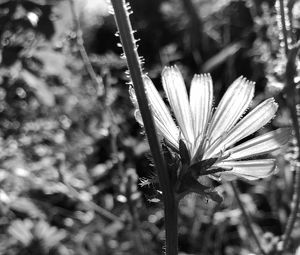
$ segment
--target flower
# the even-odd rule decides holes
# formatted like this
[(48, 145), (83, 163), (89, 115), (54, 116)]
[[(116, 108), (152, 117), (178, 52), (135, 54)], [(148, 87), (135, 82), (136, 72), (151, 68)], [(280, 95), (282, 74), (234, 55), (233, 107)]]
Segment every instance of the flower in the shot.
[[(280, 148), (289, 141), (290, 133), (290, 128), (281, 128), (264, 134), (235, 146), (236, 143), (249, 136), (264, 126), (275, 116), (278, 106), (273, 98), (266, 99), (243, 117), (242, 116), (249, 107), (254, 95), (254, 83), (242, 77), (235, 80), (227, 90), (214, 112), (213, 107), (213, 89), (212, 80), (210, 74), (195, 75), (191, 83), (189, 97), (187, 92), (183, 78), (178, 68), (174, 66), (165, 68), (162, 73), (162, 82), (168, 101), (176, 119), (176, 124), (169, 110), (149, 77), (145, 76), (144, 81), (148, 98), (158, 132), (175, 151), (179, 152), (180, 140), (182, 140), (189, 154), (191, 165), (210, 160), (209, 169), (219, 169), (228, 170), (219, 172), (220, 177), (227, 180), (232, 180), (237, 177), (249, 180), (254, 180), (270, 176), (276, 168), (275, 159), (253, 159), (253, 157), (264, 155)], [(131, 90), (132, 99), (136, 107), (136, 118), (142, 124), (139, 110), (135, 99), (133, 90)]]

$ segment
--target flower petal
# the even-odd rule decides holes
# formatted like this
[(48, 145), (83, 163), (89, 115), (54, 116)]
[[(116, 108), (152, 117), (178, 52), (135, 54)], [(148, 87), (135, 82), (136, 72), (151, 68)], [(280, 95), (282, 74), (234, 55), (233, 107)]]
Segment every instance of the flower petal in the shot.
[(135, 109), (139, 109), (139, 108), (138, 104), (137, 99), (134, 88), (131, 86), (129, 86), (129, 91), (130, 99), (135, 108)]
[(178, 129), (173, 131), (173, 132), (170, 131), (168, 126), (166, 126), (164, 122), (154, 116), (155, 124), (158, 130), (159, 134), (163, 136), (166, 140), (173, 148), (178, 150), (179, 146), (179, 134), (180, 134)]
[(204, 157), (209, 158), (216, 154), (217, 154), (231, 146), (238, 141), (246, 137), (255, 132), (269, 122), (274, 116), (278, 108), (277, 104), (272, 97), (266, 100), (260, 104), (254, 109), (249, 113), (240, 121), (225, 135), (220, 139), (209, 147), (206, 151)]
[[(159, 133), (161, 135), (165, 138), (168, 143), (176, 149), (178, 149), (179, 145), (178, 143), (179, 139), (179, 131), (169, 111), (149, 77), (144, 76), (144, 81), (148, 99), (150, 104), (156, 126)], [(135, 118), (142, 127), (144, 125), (138, 104), (135, 92), (132, 86), (129, 89), (130, 98), (136, 110), (134, 111)]]
[(196, 138), (201, 135), (202, 136), (206, 129), (211, 114), (213, 99), (213, 88), (211, 76), (208, 74), (203, 74), (199, 75), (195, 75), (191, 83), (190, 94), (190, 104), (193, 120), (194, 133)]
[(136, 109), (134, 113), (135, 118), (137, 122), (138, 122), (141, 127), (143, 127), (144, 126), (141, 114), (139, 109)]
[(221, 162), (215, 165), (215, 166), (219, 167), (228, 168), (232, 168), (232, 170), (224, 172), (221, 173), (221, 178), (227, 180), (233, 180), (237, 178), (235, 177), (243, 178), (252, 181), (252, 180), (256, 180), (261, 178), (265, 178), (273, 174), (276, 168), (276, 161), (273, 159), (261, 159), (263, 160), (259, 160), (237, 161), (231, 161)]
[(213, 142), (221, 136), (231, 128), (238, 121), (245, 111), (249, 106), (252, 99), (254, 95), (254, 82), (251, 82), (241, 76), (240, 78), (236, 79), (228, 89), (220, 102), (216, 111), (213, 116), (208, 132), (209, 136), (211, 142)]
[(163, 101), (159, 93), (152, 82), (150, 78), (146, 76), (144, 76), (144, 81), (146, 90), (150, 105), (151, 105), (151, 109), (153, 113), (156, 125), (161, 134), (162, 135), (166, 138), (168, 142), (176, 148), (178, 148), (178, 145), (179, 131), (167, 107)]
[(190, 107), (187, 93), (183, 78), (180, 72), (176, 66), (174, 67), (165, 67), (162, 73), (163, 86), (170, 104), (174, 113), (175, 117), (186, 140), (191, 143), (194, 141), (194, 137), (192, 120)]
[(229, 160), (234, 160), (247, 158), (265, 154), (269, 153), (278, 149), (282, 146), (288, 142), (291, 135), (291, 128), (282, 128), (276, 130), (257, 137), (241, 144), (225, 152), (230, 154)]

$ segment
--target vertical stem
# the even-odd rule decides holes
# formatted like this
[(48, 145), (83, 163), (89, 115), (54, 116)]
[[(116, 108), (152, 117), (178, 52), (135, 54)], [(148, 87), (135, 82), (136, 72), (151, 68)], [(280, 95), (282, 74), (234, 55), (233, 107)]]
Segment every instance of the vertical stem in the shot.
[(265, 251), (263, 249), (255, 232), (252, 224), (252, 220), (248, 214), (239, 196), (239, 192), (237, 187), (236, 187), (235, 183), (231, 182), (231, 185), (234, 192), (235, 197), (240, 208), (244, 217), (246, 226), (248, 230), (252, 236), (261, 254), (266, 255)]
[[(297, 145), (300, 151), (300, 126), (298, 120), (296, 105), (296, 95), (297, 97), (296, 85), (294, 81), (294, 78), (297, 72), (296, 69), (296, 59), (299, 53), (300, 45), (299, 41), (294, 45), (292, 49), (289, 49), (288, 44), (288, 33), (286, 23), (284, 0), (279, 0), (280, 6), (281, 26), (284, 37), (285, 48), (287, 59), (286, 71), (285, 76), (286, 84), (287, 104), (291, 114), (292, 122), (296, 140), (297, 141)], [(283, 255), (287, 248), (290, 237), (296, 221), (297, 215), (299, 211), (300, 199), (300, 170), (298, 166), (296, 169), (296, 175), (294, 179), (294, 188), (292, 201), (291, 208), (291, 212), (287, 222), (286, 226), (282, 240), (283, 240), (282, 250), (278, 252)], [(300, 156), (297, 157), (297, 163), (299, 164), (300, 160)]]
[(69, 0), (72, 15), (73, 19), (74, 27), (76, 35), (76, 42), (79, 49), (80, 54), (86, 70), (92, 81), (94, 83), (97, 94), (98, 94), (100, 89), (103, 89), (103, 85), (101, 79), (98, 78), (94, 70), (88, 55), (85, 49), (82, 35), (82, 31), (81, 29), (79, 20), (75, 9), (74, 0)]
[(284, 253), (287, 247), (289, 239), (290, 239), (291, 233), (294, 227), (294, 225), (296, 221), (298, 210), (300, 203), (300, 198), (299, 194), (300, 190), (300, 170), (299, 166), (297, 167), (296, 168), (296, 173), (294, 185), (294, 192), (292, 202), (291, 208), (292, 207), (290, 216), (289, 216), (286, 227), (285, 232), (283, 236), (283, 242), (281, 254), (285, 254)]
[(123, 49), (126, 57), (127, 63), (139, 106), (148, 140), (153, 158), (155, 167), (156, 167), (160, 184), (162, 191), (164, 207), (166, 235), (166, 255), (178, 255), (177, 240), (177, 204), (174, 191), (170, 184), (169, 175), (165, 161), (161, 151), (161, 147), (158, 140), (153, 118), (147, 99), (143, 82), (143, 76), (133, 32), (129, 18), (128, 7), (124, 0), (111, 0), (115, 16), (115, 20), (117, 24)]
[[(82, 61), (87, 72), (93, 84), (94, 88), (96, 92), (96, 96), (99, 97), (101, 93), (104, 89), (103, 80), (99, 77), (97, 75), (92, 65), (89, 57), (84, 46), (84, 41), (82, 36), (82, 32), (78, 16), (76, 12), (75, 3), (74, 5), (74, 0), (69, 0), (69, 3), (71, 11), (74, 26), (74, 30), (76, 37), (76, 44), (78, 48)], [(102, 111), (108, 114), (110, 119), (111, 125), (110, 132), (112, 136), (111, 142), (113, 154), (116, 159), (120, 165), (117, 154), (118, 154), (116, 141), (117, 137), (117, 131), (116, 133), (117, 126), (114, 120), (113, 114), (110, 108), (105, 103), (102, 105), (100, 104)], [(91, 208), (92, 208), (98, 213), (103, 216), (112, 220), (117, 219), (119, 222), (120, 220), (118, 217), (113, 215), (113, 214), (91, 201), (86, 203), (89, 203)], [(66, 181), (62, 182), (74, 193), (76, 192)]]
[(174, 190), (171, 195), (171, 200), (169, 201), (167, 206), (165, 202), (165, 218), (166, 238), (166, 254), (169, 255), (177, 255), (178, 253), (178, 204), (176, 200)]
[(281, 21), (282, 31), (283, 35), (284, 47), (286, 55), (287, 55), (289, 51), (288, 38), (288, 33), (287, 29), (286, 22), (285, 23), (287, 16), (286, 18), (285, 11), (284, 0), (278, 0), (279, 2), (280, 17)]
[(203, 26), (202, 21), (197, 12), (197, 9), (195, 5), (192, 0), (182, 0), (183, 5), (187, 13), (187, 15), (189, 19), (190, 33), (191, 47), (192, 53), (195, 63), (198, 67), (197, 68), (203, 63), (203, 60), (201, 55), (201, 51), (198, 45), (200, 41), (203, 47), (207, 46), (207, 40), (206, 36), (203, 32)]
[[(294, 83), (294, 79), (296, 72), (296, 68), (295, 64), (296, 58), (299, 52), (300, 46), (299, 41), (289, 52), (287, 64), (286, 69), (286, 77), (287, 99), (288, 97), (287, 104), (290, 111), (295, 135), (295, 136), (299, 150), (300, 150), (300, 126), (298, 120), (296, 105), (296, 95), (297, 97), (296, 84)], [(281, 254), (285, 254), (284, 253), (286, 249), (293, 229), (296, 221), (297, 215), (299, 211), (300, 199), (300, 170), (298, 166), (296, 169), (296, 175), (294, 179), (294, 187), (292, 203), (291, 207), (291, 211), (285, 230), (283, 237), (283, 244)], [(297, 162), (299, 165), (300, 159), (298, 155)]]
[[(82, 61), (89, 76), (93, 84), (94, 90), (95, 88), (97, 98), (103, 114), (107, 114), (108, 118), (110, 122), (110, 127), (109, 129), (111, 137), (110, 142), (111, 142), (112, 156), (115, 164), (116, 163), (119, 175), (121, 175), (123, 169), (118, 155), (118, 150), (117, 141), (119, 130), (115, 120), (115, 117), (110, 107), (107, 103), (106, 96), (108, 85), (107, 79), (109, 74), (109, 72), (103, 79), (97, 75), (92, 65), (89, 57), (84, 46), (84, 41), (82, 36), (82, 32), (79, 19), (75, 7), (74, 0), (69, 0), (70, 7), (74, 26), (74, 30), (76, 35), (76, 44), (78, 48)], [(102, 103), (100, 102), (100, 98), (104, 102)], [(102, 98), (99, 97), (102, 96)]]

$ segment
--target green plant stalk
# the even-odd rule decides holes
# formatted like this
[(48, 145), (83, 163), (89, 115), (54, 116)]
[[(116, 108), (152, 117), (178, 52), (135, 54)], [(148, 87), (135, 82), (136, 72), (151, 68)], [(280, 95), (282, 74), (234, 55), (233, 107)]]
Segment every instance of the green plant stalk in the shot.
[(287, 17), (286, 16), (285, 11), (284, 0), (279, 0), (280, 17), (282, 29), (284, 45), (285, 53), (287, 56), (289, 51), (288, 38), (288, 33), (286, 23), (285, 21)]
[[(287, 27), (285, 22), (286, 20), (284, 8), (284, 0), (279, 0), (280, 6), (281, 23), (282, 31), (284, 38), (285, 51), (287, 59), (287, 62), (285, 76), (286, 86), (287, 104), (291, 114), (292, 122), (298, 147), (300, 150), (300, 126), (298, 120), (297, 112), (296, 107), (296, 96), (297, 94), (296, 89), (296, 85), (294, 82), (294, 78), (296, 74), (296, 69), (295, 62), (297, 57), (299, 53), (300, 46), (300, 42), (296, 43), (290, 50), (288, 43), (288, 34)], [(296, 169), (296, 175), (294, 179), (294, 185), (293, 196), (291, 206), (291, 210), (282, 239), (283, 242), (281, 250), (279, 250), (279, 254), (284, 254), (289, 242), (293, 228), (294, 228), (297, 217), (299, 211), (300, 201), (300, 176), (299, 169)], [(297, 161), (300, 162), (300, 157), (298, 157)]]
[(239, 196), (239, 192), (237, 187), (236, 187), (235, 183), (231, 182), (231, 185), (234, 192), (235, 197), (244, 217), (245, 221), (245, 224), (249, 232), (252, 236), (260, 252), (260, 254), (265, 255), (266, 255), (266, 253), (262, 247), (256, 234), (253, 228), (252, 221), (252, 220), (248, 214)]
[[(288, 107), (290, 111), (294, 130), (298, 148), (300, 149), (300, 126), (298, 120), (297, 112), (296, 107), (296, 94), (297, 96), (296, 86), (294, 82), (294, 78), (296, 73), (296, 69), (295, 62), (297, 57), (299, 53), (300, 46), (300, 42), (299, 42), (289, 51), (287, 64), (286, 69), (286, 80), (287, 96), (288, 100), (287, 101)], [(292, 201), (291, 206), (291, 212), (286, 225), (285, 231), (283, 237), (283, 242), (281, 254), (285, 254), (284, 253), (288, 245), (289, 240), (296, 221), (299, 210), (300, 202), (300, 169), (297, 167), (294, 182), (294, 188)], [(300, 158), (298, 157), (297, 161), (300, 162)]]
[[(118, 150), (117, 141), (119, 133), (119, 129), (116, 123), (114, 115), (111, 108), (107, 103), (106, 97), (107, 91), (109, 87), (110, 74), (108, 71), (106, 75), (102, 75), (102, 79), (98, 79), (98, 77), (92, 65), (84, 46), (84, 41), (82, 36), (82, 32), (78, 16), (75, 7), (74, 0), (69, 0), (74, 26), (74, 30), (76, 34), (76, 43), (78, 47), (80, 55), (82, 59), (83, 63), (90, 78), (93, 83), (101, 108), (105, 114), (107, 114), (111, 124), (109, 129), (111, 137), (110, 141), (112, 152), (112, 156), (117, 167), (119, 178), (124, 174), (124, 170), (118, 155)], [(133, 229), (133, 234), (135, 241), (136, 246), (139, 254), (144, 254), (143, 242), (141, 232), (139, 226), (139, 220), (136, 215), (136, 208), (132, 208), (131, 194), (126, 194), (127, 201), (130, 206), (130, 211), (132, 218), (131, 222)], [(119, 218), (103, 208), (94, 203), (92, 201), (88, 202), (84, 202), (96, 212), (102, 216), (114, 221), (118, 220), (123, 224), (124, 222)], [(69, 189), (74, 191), (71, 186), (64, 182)]]
[(291, 234), (295, 224), (297, 218), (298, 210), (300, 203), (300, 198), (299, 194), (300, 186), (300, 170), (297, 166), (295, 178), (294, 187), (293, 197), (291, 205), (291, 213), (288, 219), (285, 231), (283, 237), (283, 242), (281, 254), (285, 254), (285, 251), (288, 245)]
[(79, 20), (77, 15), (76, 12), (74, 4), (74, 0), (69, 0), (69, 2), (71, 9), (72, 19), (73, 17), (74, 28), (76, 35), (76, 41), (79, 51), (81, 57), (84, 64), (86, 70), (91, 79), (94, 84), (97, 94), (99, 94), (101, 89), (103, 90), (103, 84), (101, 80), (96, 74), (84, 46), (84, 40), (83, 42), (82, 32)]
[[(93, 84), (97, 97), (101, 95), (104, 90), (104, 85), (102, 79), (98, 77), (92, 65), (84, 46), (84, 41), (82, 35), (82, 31), (80, 25), (79, 19), (75, 9), (74, 0), (69, 0), (69, 3), (71, 11), (74, 26), (74, 30), (76, 37), (76, 43), (81, 57), (85, 68)], [(92, 201), (84, 201), (86, 204), (101, 216), (106, 218), (112, 221), (120, 221), (123, 225), (123, 220), (117, 216), (113, 214), (107, 210), (101, 207)], [(101, 109), (109, 114), (110, 119), (111, 123), (111, 127), (110, 131), (112, 135), (112, 139), (111, 139), (113, 155), (117, 155), (117, 147), (116, 142), (117, 136), (116, 132), (112, 132), (112, 129), (116, 129), (116, 124), (114, 120), (114, 117), (112, 113), (110, 108), (104, 102), (104, 106), (100, 104)], [(65, 184), (73, 195), (78, 198), (78, 192), (70, 185), (66, 182), (61, 169), (58, 169), (61, 181)]]
[(169, 174), (167, 168), (157, 136), (156, 130), (152, 114), (149, 106), (144, 87), (142, 70), (132, 29), (129, 17), (128, 8), (124, 0), (112, 0), (111, 2), (113, 7), (115, 20), (117, 25), (123, 49), (126, 57), (127, 63), (139, 106), (150, 148), (157, 171), (163, 198), (166, 235), (166, 255), (178, 255), (178, 241), (177, 218), (178, 207), (173, 188), (170, 184)]

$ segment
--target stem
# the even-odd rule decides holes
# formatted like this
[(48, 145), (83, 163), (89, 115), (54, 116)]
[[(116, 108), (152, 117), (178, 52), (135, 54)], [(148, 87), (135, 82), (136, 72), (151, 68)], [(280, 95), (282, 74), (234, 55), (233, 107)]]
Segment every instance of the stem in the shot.
[(300, 170), (299, 165), (296, 169), (296, 173), (294, 185), (294, 192), (292, 201), (291, 205), (292, 209), (291, 208), (291, 213), (287, 222), (286, 228), (283, 237), (283, 244), (281, 254), (285, 254), (284, 253), (287, 247), (288, 243), (289, 240), (296, 221), (300, 203), (300, 198), (299, 194), (300, 190)]
[(288, 33), (286, 23), (286, 18), (285, 11), (284, 0), (279, 0), (279, 4), (280, 18), (282, 29), (284, 45), (285, 53), (287, 56), (289, 51), (288, 38)]
[(133, 237), (135, 240), (137, 251), (140, 254), (145, 254), (146, 252), (145, 248), (143, 245), (144, 241), (142, 232), (139, 225), (140, 225), (140, 220), (138, 216), (136, 204), (133, 200), (132, 197), (133, 192), (137, 192), (132, 190), (135, 185), (136, 185), (135, 181), (132, 176), (133, 175), (128, 175), (125, 194), (127, 199), (127, 204), (129, 212), (131, 216), (132, 227)]
[[(172, 193), (172, 198), (168, 205), (168, 209), (167, 211), (165, 210), (165, 216), (166, 236), (166, 254), (169, 255), (177, 255), (178, 253), (178, 204), (176, 201), (175, 197), (175, 193)], [(167, 208), (166, 206), (165, 204), (165, 208)], [(168, 215), (166, 215), (167, 212)]]
[[(98, 101), (100, 98), (100, 94), (104, 94), (101, 99), (105, 102), (103, 104), (99, 104), (103, 113), (108, 115), (111, 124), (109, 129), (111, 136), (111, 144), (112, 154), (114, 161), (118, 166), (118, 170), (119, 176), (122, 171), (121, 167), (121, 163), (118, 156), (118, 148), (117, 144), (118, 130), (119, 130), (117, 124), (116, 124), (114, 115), (110, 107), (106, 103), (105, 97), (106, 95), (106, 90), (104, 86), (103, 81), (100, 76), (98, 77), (92, 65), (89, 57), (84, 46), (84, 42), (82, 34), (83, 34), (81, 28), (78, 16), (76, 12), (75, 3), (74, 5), (74, 0), (69, 0), (70, 7), (74, 26), (74, 31), (76, 35), (76, 44), (78, 48), (82, 61), (87, 72), (93, 84), (96, 94)], [(100, 207), (96, 204), (92, 202), (89, 202), (91, 206), (95, 211), (104, 216), (112, 220), (118, 218), (112, 214), (104, 209)]]
[(88, 55), (85, 49), (84, 45), (84, 41), (82, 35), (82, 31), (81, 29), (79, 20), (75, 9), (74, 0), (69, 0), (72, 15), (73, 19), (74, 27), (76, 35), (76, 42), (83, 62), (86, 70), (91, 79), (94, 84), (97, 94), (99, 93), (99, 90), (103, 88), (102, 80), (98, 78), (94, 70)]
[[(300, 46), (300, 42), (296, 43), (292, 49), (289, 49), (288, 44), (288, 34), (285, 21), (286, 21), (285, 17), (284, 4), (283, 0), (279, 0), (280, 6), (281, 23), (282, 30), (284, 37), (285, 48), (287, 59), (286, 71), (285, 75), (286, 83), (287, 104), (291, 114), (292, 122), (299, 151), (300, 149), (300, 126), (298, 120), (296, 105), (296, 98), (297, 94), (296, 85), (294, 81), (294, 78), (297, 72), (295, 63), (299, 52)], [(298, 166), (296, 169), (296, 175), (294, 179), (294, 188), (292, 201), (291, 208), (291, 212), (287, 222), (286, 226), (282, 240), (283, 240), (282, 249), (279, 253), (284, 254), (290, 239), (293, 228), (294, 228), (298, 212), (299, 212), (300, 198), (300, 170)], [(300, 159), (300, 155), (298, 155), (297, 164), (299, 166)]]
[(244, 217), (246, 226), (247, 226), (247, 229), (252, 236), (261, 254), (266, 255), (265, 251), (263, 249), (255, 232), (253, 227), (252, 220), (248, 214), (239, 196), (239, 192), (237, 187), (236, 187), (235, 183), (231, 182), (231, 185), (234, 192), (235, 197), (240, 208)]
[(206, 47), (207, 45), (207, 38), (205, 34), (203, 32), (203, 23), (197, 12), (197, 8), (193, 2), (192, 0), (182, 0), (183, 5), (187, 14), (187, 16), (189, 19), (189, 23), (191, 47), (191, 52), (195, 62), (196, 66), (197, 64), (197, 68), (203, 63), (203, 59), (201, 55), (201, 51), (199, 48), (199, 42), (201, 43), (201, 47)]
[[(292, 122), (294, 130), (298, 148), (300, 149), (300, 126), (298, 120), (296, 105), (296, 98), (297, 94), (296, 85), (294, 82), (294, 78), (296, 73), (296, 68), (295, 64), (296, 58), (299, 52), (300, 44), (299, 42), (290, 50), (289, 54), (286, 69), (286, 77), (287, 99), (287, 104), (291, 114)], [(299, 209), (300, 201), (300, 170), (298, 166), (296, 169), (296, 176), (295, 176), (293, 197), (291, 207), (291, 213), (289, 217), (283, 237), (283, 244), (281, 254), (284, 254), (285, 250), (287, 247), (292, 231), (294, 227)], [(298, 155), (297, 163), (299, 164), (300, 160), (300, 156)]]
[(102, 217), (114, 222), (117, 221), (123, 224), (124, 220), (98, 205), (91, 200), (83, 200), (82, 197), (78, 191), (69, 184), (65, 177), (65, 166), (64, 159), (60, 159), (59, 162), (57, 169), (59, 176), (60, 181), (65, 185), (70, 193), (71, 196), (76, 199), (83, 203), (85, 206), (93, 210), (97, 213)]
[(123, 49), (125, 54), (132, 81), (136, 95), (143, 121), (154, 163), (158, 173), (158, 176), (163, 197), (165, 218), (166, 238), (166, 255), (177, 255), (178, 253), (177, 242), (178, 244), (177, 235), (177, 204), (174, 191), (170, 184), (169, 176), (165, 161), (161, 151), (161, 147), (157, 135), (151, 111), (147, 99), (143, 82), (143, 76), (136, 45), (135, 40), (133, 36), (133, 32), (129, 18), (128, 7), (124, 0), (111, 0), (115, 15), (115, 19), (119, 32)]

